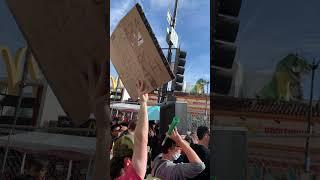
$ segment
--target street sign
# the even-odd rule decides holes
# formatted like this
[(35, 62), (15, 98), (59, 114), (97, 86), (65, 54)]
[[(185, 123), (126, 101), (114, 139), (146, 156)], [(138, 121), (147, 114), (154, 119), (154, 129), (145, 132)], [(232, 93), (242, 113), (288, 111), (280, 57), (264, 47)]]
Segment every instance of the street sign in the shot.
[(175, 30), (173, 29), (175, 28), (171, 28), (171, 32), (170, 37), (168, 32), (167, 37), (166, 39), (168, 44), (170, 45), (170, 44), (174, 46), (176, 48), (178, 48), (178, 36)]

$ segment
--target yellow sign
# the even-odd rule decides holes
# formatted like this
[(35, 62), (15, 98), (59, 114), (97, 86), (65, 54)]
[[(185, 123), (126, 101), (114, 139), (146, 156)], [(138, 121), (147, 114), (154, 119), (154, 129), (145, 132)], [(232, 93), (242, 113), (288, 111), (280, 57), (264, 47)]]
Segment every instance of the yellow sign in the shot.
[[(18, 95), (19, 91), (19, 83), (21, 80), (22, 70), (21, 65), (21, 61), (25, 56), (26, 52), (26, 48), (19, 48), (14, 56), (11, 55), (9, 48), (2, 46), (0, 46), (0, 56), (1, 54), (3, 60), (6, 67), (7, 77), (7, 82), (8, 92), (6, 92), (10, 95)], [(37, 65), (32, 55), (28, 61), (28, 72), (31, 80), (36, 80), (40, 79), (39, 74), (39, 70)], [(33, 87), (33, 94), (35, 97), (36, 93), (36, 87)]]
[(120, 78), (118, 77), (116, 77), (110, 76), (111, 88), (112, 90), (116, 90), (116, 88), (123, 88), (123, 84)]

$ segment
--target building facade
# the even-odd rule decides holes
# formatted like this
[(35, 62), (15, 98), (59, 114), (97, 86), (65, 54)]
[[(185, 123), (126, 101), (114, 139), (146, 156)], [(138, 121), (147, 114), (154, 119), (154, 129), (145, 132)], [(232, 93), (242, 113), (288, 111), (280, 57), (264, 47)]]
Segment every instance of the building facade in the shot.
[[(246, 127), (248, 130), (248, 161), (249, 179), (267, 179), (272, 177), (274, 179), (300, 179), (304, 171), (305, 147), (307, 127), (308, 123), (307, 119), (308, 107), (307, 103), (301, 103), (251, 99), (246, 99), (227, 97), (214, 97), (213, 108), (213, 115), (212, 122), (213, 126), (229, 126)], [(320, 132), (320, 103), (316, 102), (313, 104), (311, 121), (313, 126), (313, 132), (316, 137), (312, 137), (310, 143), (311, 171), (316, 176), (320, 176), (320, 136), (318, 136)]]

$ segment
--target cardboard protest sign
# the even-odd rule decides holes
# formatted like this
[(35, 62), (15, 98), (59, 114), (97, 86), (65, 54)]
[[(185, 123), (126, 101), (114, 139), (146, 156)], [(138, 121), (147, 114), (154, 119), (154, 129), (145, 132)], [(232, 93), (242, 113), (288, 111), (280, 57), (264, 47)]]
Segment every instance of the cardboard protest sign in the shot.
[(81, 73), (87, 73), (89, 63), (93, 62), (98, 66), (103, 62), (107, 62), (109, 58), (107, 53), (109, 49), (108, 37), (106, 30), (109, 19), (104, 16), (105, 5), (102, 1), (92, 0), (65, 0), (61, 1), (33, 0), (24, 1), (18, 0), (6, 0), (9, 8), (14, 16), (16, 21), (29, 45), (38, 64), (49, 84), (64, 110), (73, 121), (77, 125), (88, 120), (90, 113), (90, 108), (88, 102), (88, 91), (82, 87), (81, 80)]
[(112, 34), (110, 41), (110, 50), (111, 60), (131, 98), (137, 99), (138, 95), (136, 85), (137, 80), (142, 80), (146, 85), (149, 92), (150, 92), (175, 78), (164, 55), (160, 47), (144, 14), (140, 5), (136, 4), (125, 17), (123, 17)]

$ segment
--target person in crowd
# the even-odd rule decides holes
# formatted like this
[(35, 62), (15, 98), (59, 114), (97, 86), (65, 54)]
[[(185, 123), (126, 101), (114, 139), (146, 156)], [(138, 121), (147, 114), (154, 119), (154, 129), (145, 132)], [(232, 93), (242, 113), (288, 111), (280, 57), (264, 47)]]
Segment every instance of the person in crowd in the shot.
[(148, 141), (148, 145), (150, 148), (150, 150), (148, 156), (148, 165), (147, 174), (150, 174), (151, 172), (151, 167), (153, 159), (160, 153), (160, 140), (158, 140), (158, 138), (156, 130), (156, 125), (154, 121), (149, 121), (149, 128)]
[[(161, 148), (161, 154), (155, 158), (154, 163), (152, 169), (152, 176), (162, 179), (169, 180), (183, 180), (188, 178), (192, 178), (198, 175), (205, 169), (205, 165), (194, 151), (182, 138), (179, 134), (176, 129), (175, 129), (170, 137), (166, 140), (165, 144)], [(181, 153), (181, 149), (185, 153), (190, 163), (174, 163), (173, 161), (179, 158)]]
[(119, 124), (115, 124), (111, 126), (111, 134), (112, 142), (114, 142), (120, 137), (121, 133), (121, 125)]
[(128, 129), (122, 133), (118, 139), (114, 142), (113, 151), (112, 153), (116, 152), (117, 153), (119, 147), (121, 152), (121, 146), (125, 144), (127, 144), (131, 149), (133, 148), (134, 138), (134, 133), (136, 126), (136, 120), (131, 120), (133, 121), (130, 121)]
[(161, 152), (161, 136), (159, 132), (159, 125), (156, 123), (151, 123), (149, 131), (149, 138), (148, 142), (151, 149), (151, 166), (153, 162), (153, 161), (157, 155), (159, 155)]
[(146, 91), (145, 83), (139, 81), (138, 85), (138, 90), (140, 98), (140, 105), (139, 118), (136, 125), (137, 128), (134, 132), (134, 143), (122, 143), (117, 147), (113, 154), (113, 157), (111, 161), (110, 171), (111, 179), (124, 180), (139, 180), (144, 179), (146, 173), (147, 165), (147, 154), (148, 132), (148, 124), (147, 107), (148, 95)]
[(195, 142), (192, 136), (190, 135), (186, 135), (186, 137), (184, 139), (190, 144), (195, 144)]
[(46, 176), (47, 168), (47, 163), (43, 161), (34, 159), (29, 159), (31, 160), (27, 161), (26, 166), (25, 174), (21, 176), (16, 177), (15, 180), (45, 180)]
[[(190, 145), (191, 147), (197, 154), (200, 158), (205, 164), (206, 167), (204, 171), (200, 174), (194, 178), (191, 179), (194, 180), (199, 180), (206, 179), (210, 179), (210, 151), (209, 147), (210, 137), (210, 131), (208, 127), (204, 126), (199, 126), (197, 129), (198, 143), (196, 144), (192, 144)], [(188, 162), (187, 160), (184, 162)]]
[(122, 122), (120, 123), (122, 127), (121, 129), (123, 132), (123, 133), (127, 131), (128, 131), (129, 124), (129, 120), (128, 122)]
[(118, 113), (118, 118), (119, 122), (127, 122), (128, 119), (126, 118), (125, 113), (121, 112)]

